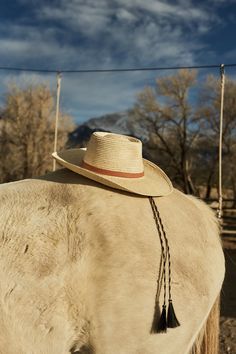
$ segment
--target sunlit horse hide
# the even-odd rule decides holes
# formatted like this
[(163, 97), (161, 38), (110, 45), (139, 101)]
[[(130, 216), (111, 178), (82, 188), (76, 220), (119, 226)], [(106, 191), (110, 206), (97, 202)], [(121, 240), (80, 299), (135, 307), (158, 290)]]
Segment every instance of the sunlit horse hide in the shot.
[[(161, 255), (161, 248), (148, 198), (117, 190), (101, 185), (63, 168), (44, 177), (0, 185), (1, 254), (0, 259), (0, 354), (68, 354), (72, 353), (91, 354), (181, 354), (194, 353), (215, 354), (218, 320), (217, 300), (224, 276), (224, 260), (217, 223), (212, 211), (202, 202), (175, 190), (168, 196), (154, 198), (160, 212), (168, 235), (172, 259), (172, 292), (180, 326), (163, 333), (151, 334), (150, 330), (153, 319), (159, 262)], [(211, 330), (211, 344), (207, 343), (209, 336)]]

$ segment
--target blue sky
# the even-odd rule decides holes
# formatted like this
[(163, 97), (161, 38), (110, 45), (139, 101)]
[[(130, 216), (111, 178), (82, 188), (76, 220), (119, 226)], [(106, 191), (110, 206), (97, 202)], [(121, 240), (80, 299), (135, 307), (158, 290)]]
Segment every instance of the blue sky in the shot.
[[(25, 0), (11, 1), (4, 0), (0, 1), (0, 66), (14, 66), (38, 68), (68, 69), (119, 68), (129, 67), (170, 66), (215, 64), (236, 62), (235, 32), (236, 16), (236, 0), (219, 0), (197, 1), (184, 0), (174, 1), (139, 0)], [(122, 111), (132, 106), (136, 93), (146, 85), (153, 84), (156, 77), (167, 73), (146, 72), (102, 74), (64, 74), (62, 81), (62, 109), (68, 112), (79, 122), (106, 113)], [(1, 72), (0, 96), (6, 91), (7, 83), (13, 80), (22, 83), (47, 81), (53, 89), (55, 85), (55, 75)], [(229, 69), (229, 73), (234, 74), (233, 69)], [(204, 71), (204, 76), (209, 72)]]

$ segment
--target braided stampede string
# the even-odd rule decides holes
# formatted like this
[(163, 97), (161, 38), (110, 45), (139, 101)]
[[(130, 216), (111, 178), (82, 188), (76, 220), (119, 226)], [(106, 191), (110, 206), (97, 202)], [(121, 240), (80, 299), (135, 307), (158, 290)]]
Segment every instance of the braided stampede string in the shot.
[[(152, 209), (160, 240), (163, 263), (164, 290), (164, 299), (162, 308), (162, 312), (159, 320), (156, 322), (156, 316), (154, 316), (153, 331), (154, 333), (165, 332), (167, 331), (167, 328), (174, 328), (180, 326), (180, 324), (175, 314), (175, 313), (172, 301), (171, 290), (171, 262), (169, 245), (163, 223), (161, 219), (159, 211), (153, 198), (149, 196), (149, 199)], [(168, 312), (166, 316), (166, 295), (167, 273), (166, 268), (168, 268)], [(156, 298), (156, 303), (158, 300)]]
[[(153, 211), (154, 217), (156, 224), (159, 236), (161, 247), (161, 251), (162, 253), (161, 258), (160, 267), (163, 266), (163, 270), (160, 269), (159, 276), (160, 284), (158, 281), (158, 289), (156, 293), (156, 302), (155, 306), (156, 310), (157, 313), (157, 309), (158, 297), (160, 293), (160, 290), (163, 278), (164, 276), (164, 299), (162, 315), (162, 319), (158, 320), (156, 312), (154, 316), (153, 331), (154, 333), (159, 332), (166, 331), (166, 323), (165, 319), (166, 315), (166, 258), (167, 260), (165, 249), (164, 240), (163, 240), (159, 222), (154, 208), (153, 200), (150, 196), (150, 201)], [(162, 325), (163, 328), (160, 328), (160, 324)]]

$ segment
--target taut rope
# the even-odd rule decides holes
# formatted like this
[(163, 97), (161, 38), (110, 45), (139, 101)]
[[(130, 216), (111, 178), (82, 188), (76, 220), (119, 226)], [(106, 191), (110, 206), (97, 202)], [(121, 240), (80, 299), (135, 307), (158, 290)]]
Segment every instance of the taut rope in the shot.
[(220, 113), (220, 120), (219, 139), (219, 179), (218, 184), (219, 182), (218, 191), (218, 205), (217, 216), (220, 220), (222, 216), (222, 203), (223, 199), (222, 194), (222, 150), (223, 130), (223, 118), (224, 102), (224, 98), (225, 78), (225, 69), (224, 64), (221, 64), (220, 68), (221, 84), (221, 94)]
[[(55, 124), (54, 141), (54, 152), (58, 151), (57, 150), (58, 131), (58, 128), (59, 112), (60, 99), (61, 83), (61, 74), (59, 71), (57, 74), (57, 90), (56, 103), (56, 107)], [(56, 169), (56, 161), (57, 160), (53, 159), (53, 171), (57, 170)]]

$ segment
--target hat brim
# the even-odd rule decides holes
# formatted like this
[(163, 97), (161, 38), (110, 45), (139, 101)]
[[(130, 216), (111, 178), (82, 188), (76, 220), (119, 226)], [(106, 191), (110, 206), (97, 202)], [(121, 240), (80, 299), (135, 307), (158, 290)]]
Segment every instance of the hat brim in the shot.
[(105, 175), (91, 171), (81, 166), (86, 150), (85, 148), (76, 149), (71, 149), (59, 152), (52, 153), (52, 157), (61, 165), (72, 171), (90, 179), (97, 181), (97, 182), (108, 186), (114, 188), (126, 191), (145, 196), (164, 196), (168, 195), (173, 191), (173, 187), (171, 182), (163, 170), (153, 163), (143, 158), (144, 168), (144, 176), (137, 178), (118, 177)]

